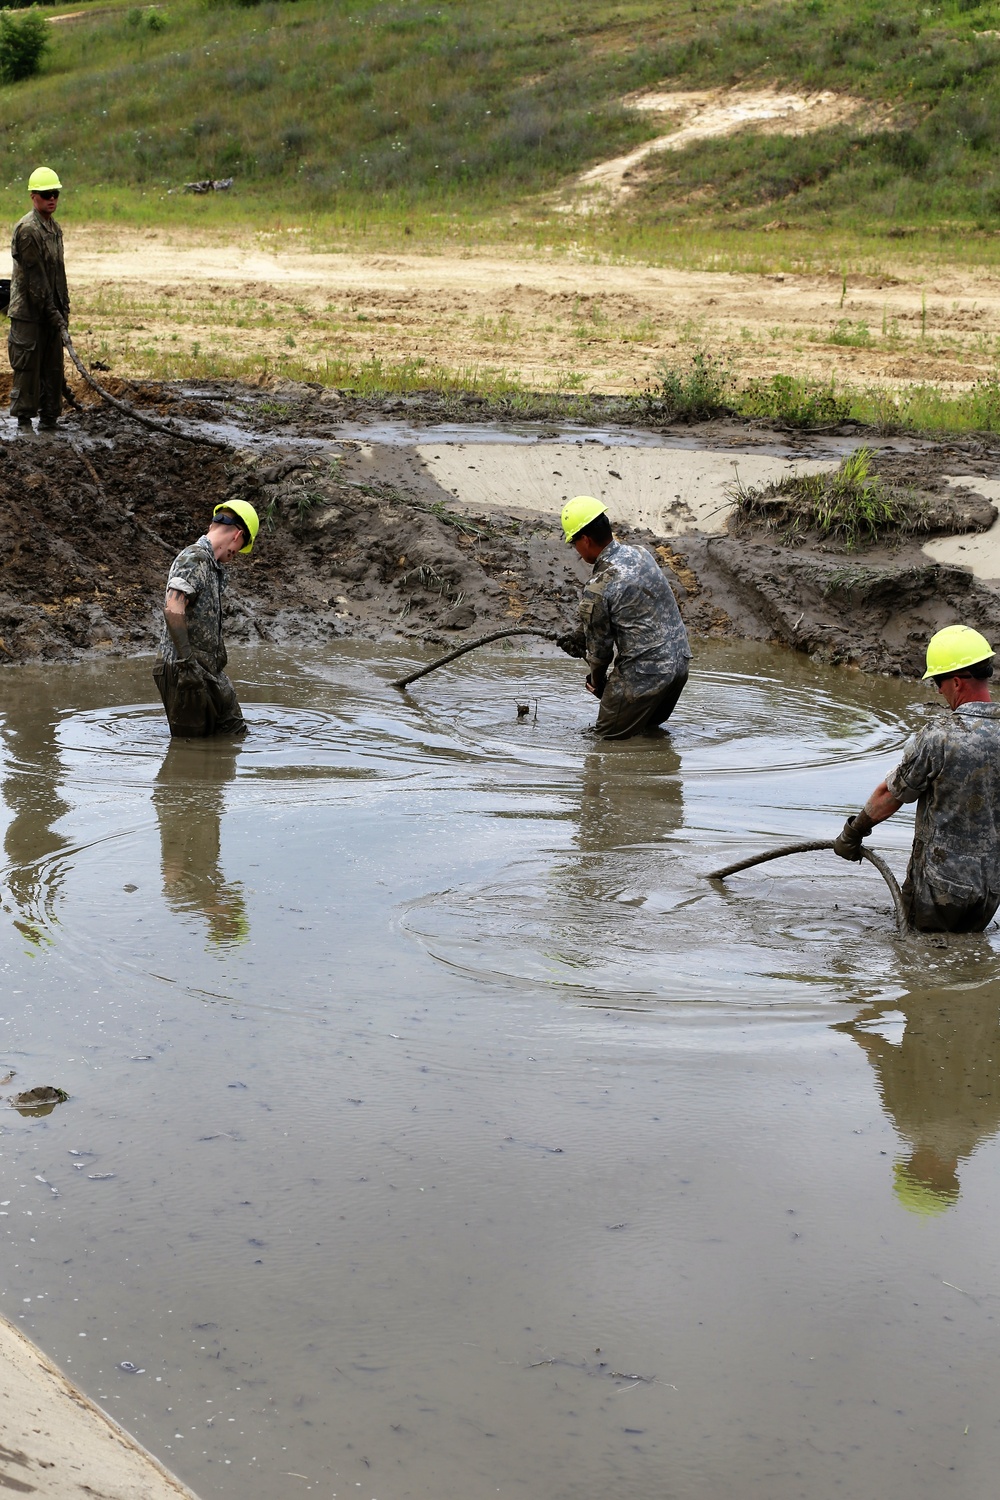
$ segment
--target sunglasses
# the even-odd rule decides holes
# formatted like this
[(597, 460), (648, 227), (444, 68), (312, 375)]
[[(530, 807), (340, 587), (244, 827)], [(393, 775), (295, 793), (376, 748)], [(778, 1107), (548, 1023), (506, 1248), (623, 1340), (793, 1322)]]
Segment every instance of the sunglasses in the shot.
[(59, 190), (48, 190), (37, 192), (36, 195), (45, 200), (54, 200), (59, 198)]

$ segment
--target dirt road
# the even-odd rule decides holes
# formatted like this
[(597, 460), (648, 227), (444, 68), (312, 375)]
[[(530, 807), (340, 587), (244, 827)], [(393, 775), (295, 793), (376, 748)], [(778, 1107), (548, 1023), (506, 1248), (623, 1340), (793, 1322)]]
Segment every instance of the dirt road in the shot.
[(79, 228), (69, 222), (66, 237), (77, 343), (122, 375), (252, 374), (254, 363), (322, 374), (327, 361), (413, 363), (434, 383), (434, 371), (507, 371), (533, 387), (628, 392), (646, 384), (661, 361), (683, 367), (699, 348), (729, 357), (742, 379), (786, 373), (860, 385), (895, 385), (927, 382), (957, 390), (994, 368), (1000, 341), (1000, 278), (987, 272), (889, 267), (878, 276), (808, 275), (755, 275), (604, 264), (550, 253), (514, 255), (312, 253), (301, 246), (305, 234), (247, 235), (234, 244), (161, 229), (144, 233), (106, 226)]

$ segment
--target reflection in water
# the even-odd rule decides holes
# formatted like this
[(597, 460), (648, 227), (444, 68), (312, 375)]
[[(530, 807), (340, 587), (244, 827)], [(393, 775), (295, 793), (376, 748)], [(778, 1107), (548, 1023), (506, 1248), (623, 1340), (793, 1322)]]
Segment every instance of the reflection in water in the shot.
[(245, 941), (249, 934), (249, 924), (241, 882), (227, 882), (221, 867), (221, 824), (226, 784), (235, 777), (240, 745), (219, 739), (208, 741), (172, 740), (156, 778), (152, 797), (160, 828), (163, 889), (168, 905), (179, 914), (201, 913), (207, 920), (210, 945), (229, 948)]
[(634, 846), (664, 841), (680, 827), (684, 818), (680, 758), (667, 733), (649, 737), (635, 750), (595, 749), (584, 759), (580, 789), (580, 811), (576, 842), (582, 854), (606, 858), (609, 852), (623, 852), (634, 858)]
[(36, 703), (32, 711), (7, 719), (2, 728), (5, 754), (2, 789), (4, 802), (12, 815), (3, 839), (7, 866), (3, 873), (3, 882), (19, 915), (13, 924), (35, 945), (43, 943), (45, 924), (52, 921), (63, 872), (61, 866), (50, 857), (67, 846), (68, 840), (53, 831), (53, 825), (68, 811), (68, 804), (60, 798), (58, 790), (65, 772), (57, 749), (55, 720), (48, 703)]
[(579, 812), (574, 841), (580, 856), (556, 868), (556, 884), (564, 899), (568, 896), (572, 904), (613, 902), (628, 906), (644, 906), (649, 892), (660, 883), (669, 840), (683, 823), (683, 799), (679, 757), (666, 733), (645, 739), (639, 746), (604, 747), (591, 751), (584, 760), (579, 791)]
[[(850, 1034), (863, 1049), (874, 1068), (883, 1104), (909, 1150), (894, 1166), (894, 1191), (901, 1204), (916, 1213), (931, 1214), (945, 1212), (960, 1196), (959, 1166), (1000, 1129), (1000, 1005), (995, 984), (989, 983), (982, 992), (961, 989), (914, 992), (900, 1000), (865, 1006), (853, 1020), (834, 1028)], [(901, 1037), (898, 1033), (900, 1012), (906, 1021)]]

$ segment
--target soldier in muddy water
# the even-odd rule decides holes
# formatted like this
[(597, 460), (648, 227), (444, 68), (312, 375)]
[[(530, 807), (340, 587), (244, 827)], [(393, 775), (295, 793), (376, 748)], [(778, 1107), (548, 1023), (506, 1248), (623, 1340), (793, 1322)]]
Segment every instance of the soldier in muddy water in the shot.
[(601, 701), (594, 733), (602, 739), (617, 740), (654, 732), (671, 714), (687, 681), (690, 658), (689, 639), (671, 588), (653, 556), (646, 549), (617, 543), (603, 504), (592, 497), (578, 495), (564, 506), (561, 517), (564, 538), (594, 570), (583, 590), (578, 630), (559, 636), (557, 644), (569, 655), (586, 659), (590, 669), (586, 682), (587, 690)]
[(933, 680), (951, 712), (920, 729), (906, 744), (900, 764), (880, 783), (859, 812), (848, 819), (833, 846), (840, 858), (859, 862), (863, 838), (907, 802), (917, 802), (913, 848), (902, 892), (910, 924), (924, 932), (981, 932), (1000, 908), (1000, 705), (992, 703), (988, 683), (993, 674), (993, 647), (979, 632), (965, 625), (952, 625), (934, 634), (927, 647), (925, 680)]
[(35, 168), (28, 183), (33, 208), (15, 225), (11, 243), (12, 275), (10, 292), (8, 350), (13, 376), (10, 409), (20, 432), (31, 433), (33, 417), (39, 416), (39, 432), (55, 431), (62, 408), (63, 376), (63, 337), (68, 331), (70, 305), (65, 271), (62, 232), (55, 219), (61, 185), (58, 175), (48, 167)]
[(207, 533), (176, 557), (168, 575), (160, 646), (153, 673), (166, 713), (172, 736), (202, 738), (214, 735), (242, 736), (248, 731), (233, 685), (224, 670), (227, 660), (222, 627), (222, 599), (226, 584), (226, 567), (239, 553), (250, 553), (260, 525), (255, 508), (245, 501), (236, 500), (216, 505)]

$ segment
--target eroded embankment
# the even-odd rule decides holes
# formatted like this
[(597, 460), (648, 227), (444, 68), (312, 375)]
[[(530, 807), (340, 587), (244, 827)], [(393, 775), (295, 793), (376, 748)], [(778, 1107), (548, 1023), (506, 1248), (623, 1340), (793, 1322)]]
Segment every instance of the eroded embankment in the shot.
[[(58, 439), (0, 442), (0, 483), (6, 520), (0, 539), (0, 660), (8, 663), (100, 653), (144, 653), (155, 648), (164, 580), (170, 558), (203, 531), (212, 503), (238, 494), (253, 501), (265, 521), (257, 549), (234, 573), (227, 627), (229, 641), (319, 641), (346, 636), (413, 638), (435, 645), (512, 622), (553, 628), (572, 619), (585, 570), (562, 540), (556, 517), (561, 494), (545, 512), (504, 500), (502, 484), (490, 506), (462, 504), (409, 449), (336, 437), (346, 405), (316, 387), (285, 389), (280, 395), (221, 386), (196, 400), (164, 387), (131, 395), (189, 421), (217, 421), (221, 412), (239, 423), (238, 442), (230, 454), (141, 431), (96, 406), (74, 417)], [(997, 514), (985, 500), (945, 482), (944, 475), (969, 462), (969, 450), (930, 445), (903, 455), (884, 450), (876, 462), (925, 496), (930, 520), (922, 535), (851, 552), (812, 534), (795, 539), (745, 529), (742, 535), (658, 534), (616, 522), (620, 537), (652, 546), (668, 574), (693, 635), (776, 640), (830, 662), (850, 663), (871, 671), (917, 675), (927, 634), (956, 617), (1000, 635), (1000, 596), (964, 569), (933, 562), (919, 550), (927, 535), (983, 531)], [(355, 418), (383, 416), (399, 402), (350, 407)], [(981, 473), (999, 473), (995, 455), (984, 449), (973, 455)]]

